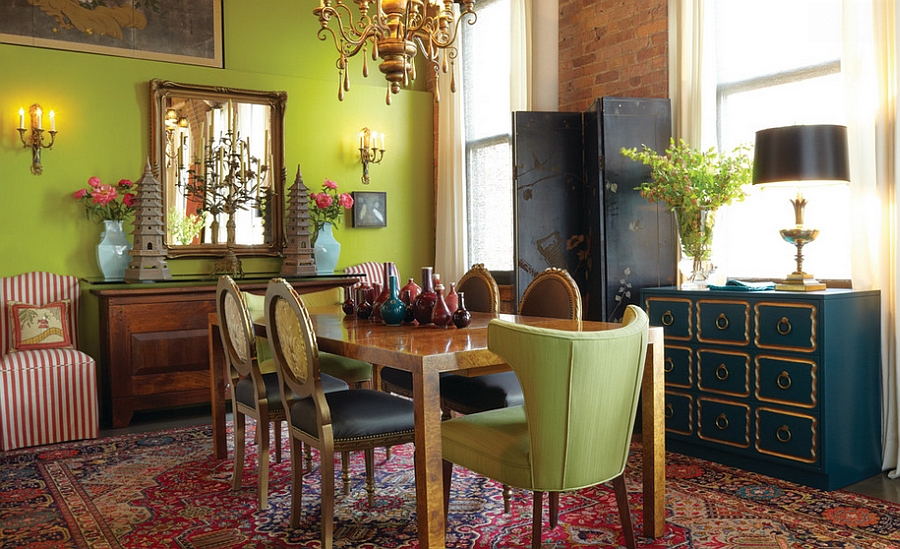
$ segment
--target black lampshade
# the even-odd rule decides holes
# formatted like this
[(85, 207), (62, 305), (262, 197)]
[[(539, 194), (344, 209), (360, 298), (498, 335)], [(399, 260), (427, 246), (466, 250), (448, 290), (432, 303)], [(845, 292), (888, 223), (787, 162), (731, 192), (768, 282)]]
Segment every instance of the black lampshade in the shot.
[(758, 184), (815, 180), (850, 181), (847, 133), (847, 127), (836, 125), (795, 125), (791, 126), (765, 129), (756, 132), (756, 137), (753, 167), (753, 183)]

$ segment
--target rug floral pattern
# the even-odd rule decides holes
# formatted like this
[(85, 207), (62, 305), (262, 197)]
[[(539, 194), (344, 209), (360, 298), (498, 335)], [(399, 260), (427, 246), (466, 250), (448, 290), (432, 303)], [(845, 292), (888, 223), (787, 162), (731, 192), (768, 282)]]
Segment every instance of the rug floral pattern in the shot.
[[(176, 548), (187, 549), (319, 547), (319, 514), (318, 467), (304, 476), (304, 514), (299, 529), (289, 529), (289, 458), (271, 466), (269, 508), (261, 513), (256, 508), (255, 447), (250, 444), (242, 489), (231, 490), (232, 461), (212, 457), (211, 428), (205, 426), (0, 453), (0, 548), (44, 549), (123, 548)], [(671, 453), (667, 457), (667, 535), (655, 540), (641, 537), (640, 446), (634, 446), (628, 471), (629, 495), (639, 548), (746, 548), (751, 549), (900, 548), (900, 505), (840, 491), (825, 492)], [(335, 548), (400, 549), (417, 547), (412, 446), (402, 446), (387, 461), (382, 450), (376, 453), (376, 496), (374, 508), (367, 505), (362, 455), (354, 455), (351, 461), (352, 488), (348, 497), (341, 494), (339, 478), (335, 517)], [(530, 546), (531, 494), (515, 490), (511, 514), (504, 514), (500, 485), (456, 468), (453, 484), (446, 547), (458, 549), (499, 549)], [(624, 547), (612, 488), (602, 486), (561, 496), (560, 525), (551, 531), (545, 521), (543, 548)]]

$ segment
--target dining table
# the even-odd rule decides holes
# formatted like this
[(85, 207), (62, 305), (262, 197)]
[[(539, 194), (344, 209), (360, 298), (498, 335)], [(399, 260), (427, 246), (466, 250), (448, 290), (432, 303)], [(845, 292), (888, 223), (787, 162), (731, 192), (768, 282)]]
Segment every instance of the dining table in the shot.
[[(411, 324), (388, 326), (381, 322), (345, 315), (336, 307), (309, 308), (319, 350), (409, 372), (412, 376), (415, 422), (415, 442), (414, 463), (416, 483), (418, 540), (420, 548), (444, 548), (446, 527), (443, 507), (440, 393), (440, 373), (453, 372), (458, 375), (478, 375), (510, 369), (503, 359), (489, 350), (487, 343), (487, 326), (492, 319), (497, 318), (525, 325), (572, 331), (591, 331), (615, 329), (621, 324), (596, 321), (581, 321), (473, 312), (470, 325), (463, 329)], [(650, 327), (641, 395), (641, 428), (644, 536), (652, 538), (663, 536), (665, 530), (664, 344), (662, 327)], [(211, 314), (209, 335), (214, 449), (217, 458), (227, 457), (225, 425), (225, 366), (215, 314)], [(259, 321), (255, 325), (257, 334), (265, 334), (265, 326)]]

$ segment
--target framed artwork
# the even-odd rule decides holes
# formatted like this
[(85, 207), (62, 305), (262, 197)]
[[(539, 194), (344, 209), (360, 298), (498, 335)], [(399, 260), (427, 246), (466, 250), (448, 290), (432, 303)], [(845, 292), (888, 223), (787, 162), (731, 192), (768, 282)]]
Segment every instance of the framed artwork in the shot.
[(353, 208), (353, 228), (364, 227), (386, 227), (386, 192), (379, 192), (357, 191), (352, 193), (354, 201)]
[(223, 68), (222, 11), (222, 0), (103, 0), (0, 0), (0, 43), (16, 44), (66, 50)]

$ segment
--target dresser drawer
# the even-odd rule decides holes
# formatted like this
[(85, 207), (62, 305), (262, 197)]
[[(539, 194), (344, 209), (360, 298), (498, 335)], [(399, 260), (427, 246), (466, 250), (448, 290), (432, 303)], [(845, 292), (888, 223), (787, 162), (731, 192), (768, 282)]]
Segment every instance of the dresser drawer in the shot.
[(738, 447), (745, 448), (750, 447), (750, 409), (749, 405), (737, 402), (706, 398), (698, 398), (698, 434), (701, 439)]
[(699, 349), (697, 353), (698, 360), (697, 381), (698, 388), (703, 391), (727, 394), (746, 397), (750, 395), (750, 355), (746, 353), (721, 351), (706, 349)]
[(761, 453), (810, 464), (816, 463), (818, 459), (817, 419), (811, 415), (787, 412), (782, 410), (764, 407), (759, 407), (756, 411), (757, 434), (756, 439), (756, 449)]
[(746, 346), (750, 343), (750, 303), (745, 301), (706, 299), (697, 300), (698, 327), (697, 332), (697, 340), (704, 343), (713, 343)]
[(762, 349), (774, 349), (799, 352), (812, 352), (817, 350), (818, 344), (816, 315), (818, 310), (813, 303), (793, 303), (787, 302), (781, 303), (760, 301), (755, 307), (755, 345)]
[(665, 359), (664, 363), (665, 381), (666, 385), (685, 388), (690, 388), (693, 384), (693, 353), (690, 348), (671, 345), (667, 345), (665, 349)]
[(693, 412), (693, 400), (691, 396), (685, 393), (671, 392), (666, 392), (665, 397), (665, 422), (666, 430), (672, 432), (685, 435), (692, 435), (694, 431)]
[(759, 355), (755, 358), (756, 368), (756, 380), (755, 395), (758, 400), (767, 402), (811, 408), (815, 408), (818, 402), (817, 379), (818, 366), (814, 361), (767, 355)]
[(677, 340), (684, 341), (689, 340), (693, 337), (692, 302), (688, 299), (647, 297), (646, 306), (651, 326), (663, 326), (666, 340)]

